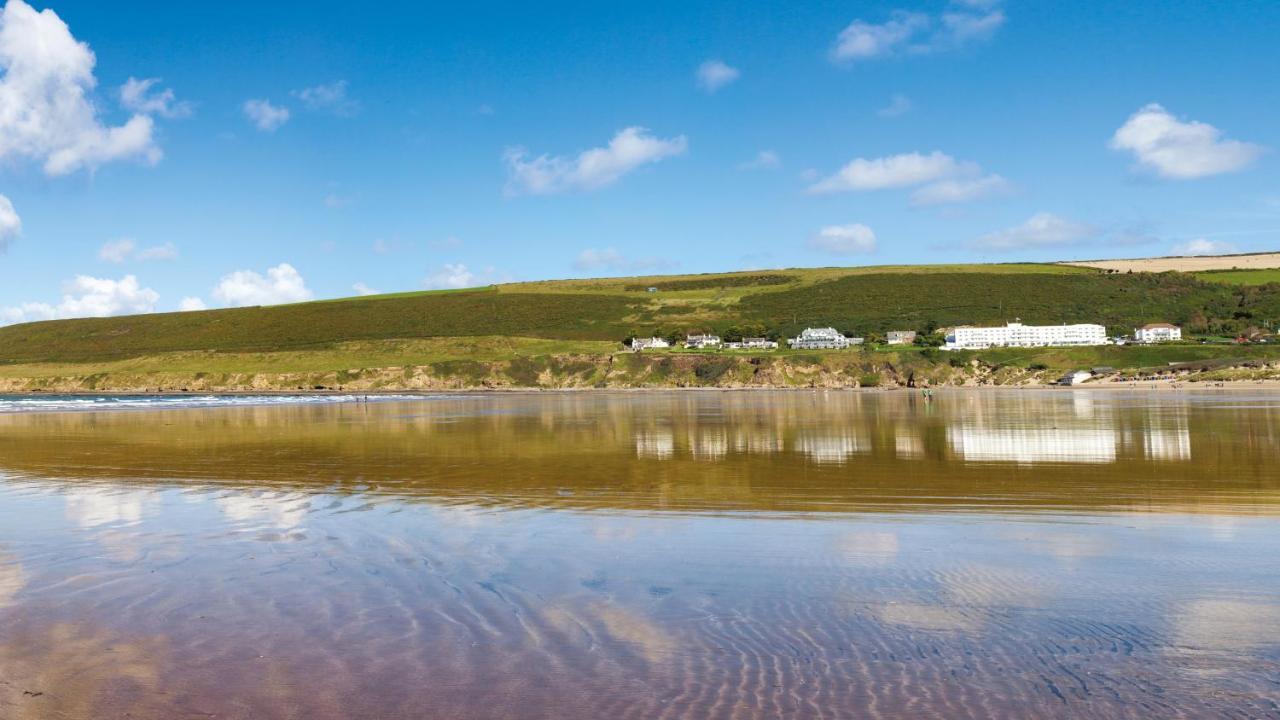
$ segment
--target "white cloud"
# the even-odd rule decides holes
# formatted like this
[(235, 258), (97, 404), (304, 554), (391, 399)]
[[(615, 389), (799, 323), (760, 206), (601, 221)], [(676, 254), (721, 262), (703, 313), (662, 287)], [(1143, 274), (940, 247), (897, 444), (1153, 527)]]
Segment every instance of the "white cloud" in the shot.
[(153, 139), (154, 122), (148, 114), (136, 113), (121, 126), (111, 127), (103, 125), (90, 98), (97, 82), (93, 72), (96, 59), (88, 45), (75, 39), (62, 19), (51, 8), (38, 12), (21, 0), (8, 0), (0, 14), (0, 160), (23, 157), (42, 163), (45, 174), (53, 176), (68, 174), (82, 168), (92, 169), (114, 160), (134, 158), (153, 165), (163, 156)]
[(180, 312), (202, 311), (207, 309), (207, 305), (201, 298), (192, 296), (182, 297), (178, 307)]
[(672, 261), (656, 257), (640, 258), (630, 258), (612, 247), (598, 249), (594, 248), (587, 248), (580, 253), (573, 263), (573, 269), (580, 271), (587, 271), (606, 270), (616, 272), (639, 272), (668, 269), (672, 268), (677, 264)]
[(810, 248), (835, 255), (848, 255), (870, 253), (876, 251), (877, 239), (872, 229), (862, 224), (849, 224), (823, 227), (809, 242)]
[(64, 284), (62, 301), (57, 305), (42, 303), (24, 303), (18, 306), (0, 308), (0, 324), (7, 324), (43, 320), (83, 317), (99, 317), (153, 312), (160, 296), (154, 290), (142, 287), (135, 276), (129, 274), (118, 280), (79, 275)]
[(1164, 178), (1179, 179), (1192, 179), (1241, 170), (1255, 160), (1266, 150), (1262, 146), (1234, 140), (1223, 139), (1221, 131), (1211, 125), (1196, 121), (1180, 121), (1158, 104), (1152, 103), (1145, 106), (1132, 115), (1115, 133), (1110, 142), (1113, 149), (1131, 152), (1142, 165)]
[(577, 190), (586, 191), (598, 189), (613, 183), (626, 174), (644, 165), (682, 154), (687, 150), (687, 140), (683, 135), (667, 139), (653, 137), (646, 128), (632, 126), (619, 131), (606, 147), (590, 149), (582, 152), (575, 158), (545, 155), (529, 158), (527, 151), (522, 148), (509, 148), (504, 156), (509, 172), (506, 192), (510, 195), (528, 194), (533, 195), (551, 194)]
[(774, 169), (780, 167), (781, 163), (781, 158), (775, 151), (769, 150), (762, 150), (751, 160), (742, 163), (738, 165), (738, 170), (757, 170)]
[(266, 270), (266, 278), (256, 272), (248, 270), (238, 270), (223, 277), (212, 292), (213, 297), (226, 305), (237, 306), (267, 305), (300, 302), (312, 299), (313, 294), (306, 286), (303, 278), (294, 267), (287, 263), (282, 263)]
[(287, 108), (273, 105), (267, 99), (251, 99), (244, 102), (242, 108), (245, 115), (260, 131), (273, 132), (290, 119), (290, 112)]
[(125, 238), (107, 242), (100, 248), (98, 256), (101, 261), (119, 264), (132, 259), (136, 261), (169, 260), (175, 259), (178, 255), (177, 247), (171, 242), (167, 242), (161, 245), (138, 249), (134, 240)]
[(857, 158), (844, 166), (835, 174), (810, 185), (809, 192), (822, 193), (846, 191), (863, 191), (907, 187), (964, 174), (973, 174), (977, 169), (977, 165), (960, 163), (945, 153), (935, 151), (925, 156), (917, 152), (873, 159)]
[(353, 291), (362, 296), (375, 295), (380, 294), (380, 291), (370, 287), (362, 282), (355, 282), (352, 287)]
[(474, 286), (478, 284), (476, 275), (468, 269), (467, 265), (460, 263), (446, 263), (440, 270), (427, 276), (423, 281), (423, 286), (429, 289), (460, 289)]
[(332, 83), (296, 90), (290, 94), (299, 99), (308, 110), (317, 111), (328, 111), (340, 116), (350, 116), (359, 111), (359, 104), (347, 96), (348, 84), (346, 80), (339, 80)]
[(913, 105), (912, 101), (904, 95), (900, 94), (895, 94), (891, 99), (889, 104), (877, 110), (877, 115), (883, 118), (894, 118), (904, 115), (912, 109)]
[(9, 243), (21, 233), (21, 220), (9, 198), (0, 194), (0, 252), (5, 251)]
[(1017, 226), (982, 236), (975, 241), (974, 246), (983, 249), (1027, 249), (1068, 245), (1096, 238), (1100, 231), (1094, 226), (1067, 220), (1051, 213), (1042, 212), (1033, 216), (1023, 223)]
[(1236, 246), (1226, 242), (1211, 240), (1204, 238), (1198, 238), (1174, 246), (1171, 251), (1174, 256), (1197, 256), (1233, 254), (1239, 252)]
[(705, 92), (712, 93), (737, 80), (740, 76), (740, 71), (718, 59), (711, 59), (702, 63), (697, 70), (697, 78), (698, 84)]
[(119, 88), (120, 104), (127, 110), (148, 115), (158, 115), (165, 118), (175, 119), (188, 117), (193, 113), (192, 103), (177, 101), (174, 90), (167, 88), (152, 93), (152, 88), (161, 82), (160, 78), (139, 79), (130, 76), (124, 85)]
[(896, 11), (883, 23), (871, 23), (858, 18), (840, 32), (830, 52), (831, 59), (836, 62), (847, 63), (903, 55), (918, 55), (955, 50), (967, 44), (989, 38), (1005, 21), (1005, 15), (997, 6), (999, 2), (977, 2), (958, 0), (952, 9), (936, 16), (918, 12)]
[(134, 256), (136, 260), (141, 261), (164, 260), (172, 260), (178, 258), (178, 251), (175, 245), (171, 242), (166, 242), (161, 245), (141, 249)]
[(833, 175), (818, 180), (809, 186), (808, 192), (818, 194), (853, 191), (870, 191), (899, 188), (916, 187), (911, 199), (913, 205), (921, 206), (971, 201), (1007, 192), (1011, 186), (1004, 178), (994, 174), (984, 175), (981, 167), (976, 163), (959, 161), (943, 152), (935, 151), (927, 155), (915, 152), (873, 159), (858, 158), (848, 163)]
[(1011, 192), (1012, 186), (1006, 179), (998, 175), (993, 174), (974, 178), (944, 180), (923, 186), (911, 194), (912, 205), (923, 206), (968, 202), (988, 197), (1003, 195)]
[(130, 239), (122, 239), (107, 242), (100, 248), (98, 256), (100, 260), (113, 263), (123, 263), (128, 259), (135, 249), (135, 242)]

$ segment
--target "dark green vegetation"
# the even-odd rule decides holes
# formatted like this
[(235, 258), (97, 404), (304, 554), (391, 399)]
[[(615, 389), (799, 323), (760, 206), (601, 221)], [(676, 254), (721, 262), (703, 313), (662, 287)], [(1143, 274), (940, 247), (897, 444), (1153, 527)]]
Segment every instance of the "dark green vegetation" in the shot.
[(624, 286), (627, 291), (646, 291), (650, 288), (660, 291), (680, 291), (738, 287), (783, 285), (797, 281), (794, 276), (779, 274), (732, 274), (730, 275), (715, 275), (668, 281), (657, 281), (652, 284), (634, 283)]
[[(632, 335), (671, 335), (710, 330), (730, 337), (742, 334), (790, 335), (807, 326), (833, 326), (850, 333), (874, 337), (890, 329), (928, 330), (958, 324), (997, 324), (1018, 318), (1028, 323), (1099, 322), (1119, 333), (1150, 321), (1181, 323), (1190, 333), (1230, 336), (1256, 328), (1272, 329), (1280, 318), (1280, 283), (1241, 285), (1207, 281), (1184, 273), (1110, 273), (1058, 266), (922, 266), (918, 268), (827, 268), (696, 276), (514, 284), (460, 292), (402, 294), (271, 307), (43, 322), (0, 328), (0, 363), (92, 363), (192, 351), (229, 354), (337, 350), (338, 343), (453, 338), (475, 344), (481, 336), (505, 346), (506, 356), (523, 354), (502, 338), (540, 338), (567, 345), (563, 350), (541, 347), (537, 353), (575, 352), (567, 344), (594, 340), (616, 343)], [(529, 365), (516, 370), (526, 381), (553, 367)], [(334, 367), (371, 367), (370, 363), (353, 358)], [(470, 354), (451, 356), (481, 361), (491, 358), (481, 353)]]
[(492, 335), (573, 339), (606, 338), (616, 336), (625, 316), (632, 311), (632, 303), (626, 297), (562, 294), (523, 295), (484, 289), (474, 291), (362, 298), (338, 302), (319, 302), (280, 306), (44, 322), (0, 328), (0, 362), (80, 362), (116, 359), (187, 350), (255, 352), (324, 348), (341, 341)]
[(854, 333), (880, 333), (892, 329), (930, 330), (937, 327), (964, 324), (999, 324), (1018, 318), (1029, 324), (1099, 322), (1115, 333), (1129, 333), (1136, 327), (1155, 320), (1182, 324), (1190, 333), (1234, 334), (1258, 323), (1269, 327), (1280, 320), (1280, 284), (1242, 287), (1205, 282), (1187, 274), (1171, 273), (1152, 274), (1001, 274), (865, 275), (846, 277), (808, 287), (754, 295), (743, 299), (740, 311), (743, 318), (770, 323), (788, 333), (810, 325), (829, 325)]

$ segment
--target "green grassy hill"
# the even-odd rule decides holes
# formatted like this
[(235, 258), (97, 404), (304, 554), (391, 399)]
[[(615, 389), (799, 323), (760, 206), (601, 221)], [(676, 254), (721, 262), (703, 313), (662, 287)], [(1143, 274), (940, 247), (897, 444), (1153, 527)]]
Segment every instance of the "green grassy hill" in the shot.
[(1099, 322), (1119, 332), (1153, 320), (1186, 324), (1194, 332), (1231, 334), (1251, 325), (1271, 325), (1280, 320), (1280, 284), (1236, 285), (1179, 273), (1110, 274), (1068, 266), (1024, 264), (787, 270), (711, 275), (518, 283), (466, 291), (409, 293), (278, 306), (31, 323), (0, 328), (0, 363), (105, 361), (181, 351), (266, 352), (325, 349), (341, 342), (502, 336), (572, 341), (620, 341), (633, 334), (678, 333), (701, 330), (726, 331), (738, 325), (786, 336), (808, 325), (832, 325), (852, 333), (874, 333), (896, 328), (922, 329), (966, 323), (1000, 323), (1017, 317), (1028, 323)]
[[(547, 358), (571, 356), (606, 358), (630, 335), (672, 335), (701, 331), (764, 333), (787, 337), (807, 326), (834, 326), (850, 334), (882, 333), (893, 328), (923, 330), (966, 323), (996, 324), (1017, 318), (1029, 323), (1099, 322), (1120, 333), (1152, 321), (1175, 321), (1194, 333), (1229, 336), (1251, 327), (1275, 327), (1280, 318), (1280, 283), (1176, 273), (1116, 273), (1063, 265), (1005, 264), (793, 269), (719, 274), (531, 282), (460, 291), (405, 293), (277, 306), (31, 323), (0, 328), (0, 378), (77, 376), (93, 387), (97, 376), (129, 377), (132, 385), (167, 372), (199, 379), (211, 374), (260, 373), (337, 373), (340, 379), (362, 370), (428, 366), (476, 383), (493, 371), (480, 363), (505, 362), (523, 385), (570, 367)], [(1203, 358), (1213, 350), (1186, 348), (1159, 356), (1166, 361)], [(1050, 366), (1071, 366), (1073, 359), (1053, 356)], [(645, 368), (646, 378), (667, 373), (671, 368)]]

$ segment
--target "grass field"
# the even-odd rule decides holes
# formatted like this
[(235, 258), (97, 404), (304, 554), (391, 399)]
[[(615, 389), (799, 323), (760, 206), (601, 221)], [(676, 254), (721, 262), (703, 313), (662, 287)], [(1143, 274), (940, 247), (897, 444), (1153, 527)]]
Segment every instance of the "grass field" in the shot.
[(1280, 267), (1271, 269), (1241, 270), (1223, 270), (1199, 272), (1193, 273), (1197, 278), (1211, 282), (1242, 285), (1261, 285), (1269, 283), (1280, 283)]
[(1017, 318), (1029, 323), (1101, 322), (1117, 333), (1154, 320), (1181, 323), (1193, 332), (1230, 336), (1250, 326), (1274, 327), (1280, 320), (1280, 285), (1210, 282), (1187, 273), (1108, 273), (1066, 265), (1008, 264), (792, 269), (719, 274), (516, 283), (469, 290), (406, 293), (265, 307), (42, 322), (0, 328), (0, 366), (28, 368), (144, 361), (186, 370), (265, 368), (304, 369), (403, 366), (438, 360), (488, 360), (617, 350), (627, 336), (744, 329), (787, 336), (805, 327), (830, 325), (857, 334), (973, 323), (1000, 323)]

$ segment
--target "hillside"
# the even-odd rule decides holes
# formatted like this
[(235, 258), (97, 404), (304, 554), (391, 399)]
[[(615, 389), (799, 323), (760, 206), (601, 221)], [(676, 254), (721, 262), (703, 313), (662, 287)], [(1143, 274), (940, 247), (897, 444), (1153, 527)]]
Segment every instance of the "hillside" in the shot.
[[(710, 331), (788, 336), (807, 326), (831, 325), (851, 334), (875, 336), (894, 328), (924, 330), (964, 323), (999, 323), (1017, 318), (1030, 323), (1101, 322), (1117, 333), (1151, 321), (1175, 321), (1194, 333), (1231, 335), (1252, 327), (1274, 327), (1280, 319), (1280, 283), (1233, 282), (1183, 273), (1118, 273), (1058, 264), (1007, 264), (795, 269), (717, 274), (530, 282), (459, 291), (406, 293), (278, 306), (42, 322), (0, 328), (0, 378), (10, 378), (10, 389), (28, 388), (54, 378), (76, 377), (82, 387), (141, 386), (168, 373), (170, 379), (156, 385), (213, 388), (244, 384), (244, 377), (261, 373), (278, 377), (267, 385), (297, 387), (351, 383), (352, 373), (382, 368), (378, 387), (394, 387), (417, 368), (437, 366), (432, 377), (450, 377), (450, 387), (481, 383), (494, 369), (466, 363), (515, 363), (516, 384), (543, 384), (570, 364), (612, 357), (627, 336)], [(1167, 361), (1206, 358), (1191, 348), (1175, 352)], [(1030, 364), (1070, 365), (1070, 358)]]

